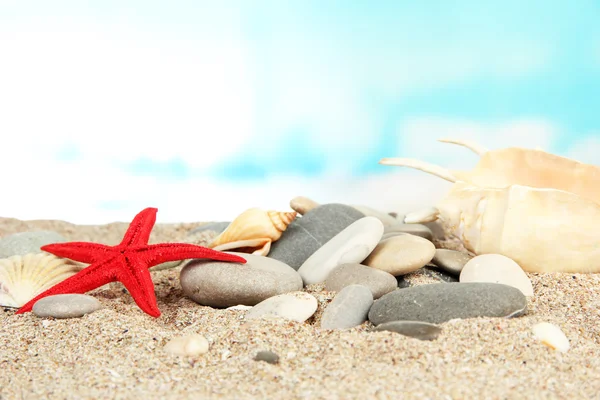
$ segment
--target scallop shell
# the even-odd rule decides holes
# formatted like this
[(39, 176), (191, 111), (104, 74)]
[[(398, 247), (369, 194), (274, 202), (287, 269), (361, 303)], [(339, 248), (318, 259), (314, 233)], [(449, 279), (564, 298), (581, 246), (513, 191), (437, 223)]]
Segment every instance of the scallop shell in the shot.
[(289, 212), (265, 211), (259, 208), (252, 208), (245, 211), (232, 221), (228, 227), (210, 243), (208, 247), (221, 251), (235, 249), (242, 252), (251, 252), (252, 254), (266, 256), (270, 250), (271, 243), (279, 239), (288, 226), (297, 217), (297, 211)]
[(66, 259), (57, 257), (51, 254), (45, 253), (32, 253), (25, 255), (16, 255), (4, 259), (0, 259), (0, 306), (19, 308), (34, 297), (55, 285), (80, 271), (84, 266)]
[(536, 149), (510, 148), (489, 151), (474, 143), (450, 139), (443, 139), (439, 141), (463, 145), (481, 156), (475, 168), (469, 171), (452, 171), (414, 159), (388, 158), (380, 160), (380, 164), (411, 167), (440, 177), (453, 183), (449, 191), (432, 211), (407, 215), (406, 220), (414, 223), (439, 219), (447, 236), (458, 238), (467, 250), (477, 255), (492, 253), (501, 254), (515, 260), (526, 272), (556, 272), (595, 273), (600, 272), (600, 232), (597, 228), (600, 223), (600, 167), (585, 164)]

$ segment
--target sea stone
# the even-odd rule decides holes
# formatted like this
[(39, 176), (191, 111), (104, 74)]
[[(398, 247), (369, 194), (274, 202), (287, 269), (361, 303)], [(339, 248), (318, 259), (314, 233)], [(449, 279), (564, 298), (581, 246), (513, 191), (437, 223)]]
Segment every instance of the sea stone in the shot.
[(16, 255), (25, 255), (31, 253), (39, 253), (42, 251), (40, 247), (50, 244), (57, 243), (62, 243), (67, 241), (64, 237), (57, 233), (52, 231), (29, 231), (27, 232), (22, 232), (9, 235), (0, 239), (0, 258), (7, 258)]
[(327, 307), (324, 312), (321, 319), (321, 328), (326, 329), (345, 329), (354, 327), (360, 325), (367, 320), (369, 310), (373, 303), (373, 297), (370, 289), (361, 285), (348, 285), (338, 293)]
[(437, 324), (456, 318), (497, 317), (515, 317), (525, 313), (527, 305), (527, 299), (521, 291), (511, 286), (493, 283), (451, 283), (447, 284), (432, 284), (416, 286), (393, 291), (383, 296), (374, 303), (369, 313), (369, 320), (376, 325), (392, 321), (404, 320), (419, 321)]
[(257, 352), (254, 358), (255, 361), (262, 361), (266, 362), (270, 364), (277, 364), (279, 361), (279, 356), (275, 353), (271, 351), (267, 350), (265, 350)]
[(194, 235), (205, 231), (213, 231), (217, 233), (218, 234), (222, 233), (230, 224), (231, 223), (226, 221), (222, 221), (220, 222), (213, 222), (202, 225), (192, 230), (188, 233), (188, 236)]
[(320, 206), (320, 204), (311, 199), (303, 196), (297, 196), (290, 201), (290, 208), (298, 213), (298, 214), (303, 215), (307, 213), (313, 209)]
[(322, 205), (311, 210), (300, 218), (296, 218), (287, 228), (279, 240), (272, 243), (268, 257), (281, 261), (297, 270), (314, 252), (355, 221), (365, 217), (362, 213), (352, 207), (341, 204), (334, 203)]
[(100, 302), (93, 296), (82, 294), (59, 294), (42, 298), (33, 304), (32, 312), (39, 317), (53, 317), (59, 319), (74, 318), (78, 318), (98, 310), (102, 307)]
[(367, 287), (371, 290), (373, 298), (377, 299), (385, 294), (395, 290), (397, 286), (397, 281), (395, 277), (387, 272), (356, 263), (346, 263), (334, 268), (327, 278), (325, 289), (329, 291), (334, 291), (339, 292), (345, 287), (354, 284), (359, 284)]
[(353, 205), (353, 207), (362, 213), (366, 216), (370, 216), (378, 218), (383, 224), (385, 226), (397, 225), (399, 222), (393, 217), (386, 213), (372, 208), (367, 206), (361, 205)]
[(397, 333), (406, 336), (423, 340), (433, 340), (438, 337), (442, 330), (440, 327), (434, 324), (418, 321), (392, 321), (383, 323), (374, 328), (373, 331), (388, 331)]
[(268, 298), (278, 294), (300, 290), (303, 286), (302, 279), (297, 272), (282, 262), (261, 256), (235, 252), (226, 252), (240, 256), (246, 259), (246, 264), (198, 259), (191, 260), (185, 264), (180, 273), (180, 282), (185, 295), (200, 304), (213, 307), (222, 308), (239, 305), (248, 305), (252, 306)]
[(384, 228), (382, 222), (378, 219), (374, 217), (364, 217), (354, 222), (330, 240), (310, 256), (297, 271), (301, 275), (305, 285), (324, 282), (331, 271), (336, 267), (345, 263), (359, 263), (365, 259), (377, 245), (383, 233)]
[(245, 315), (246, 320), (251, 320), (266, 317), (282, 318), (299, 322), (304, 322), (314, 314), (318, 306), (318, 302), (316, 298), (308, 293), (299, 291), (297, 292), (278, 295), (267, 299), (256, 305), (250, 310)]
[(197, 334), (193, 334), (191, 335), (177, 337), (171, 340), (164, 346), (163, 350), (168, 353), (180, 356), (194, 357), (208, 352), (209, 348), (209, 342), (204, 336)]
[(474, 257), (466, 263), (460, 274), (460, 282), (490, 282), (499, 283), (512, 286), (522, 291), (525, 296), (533, 296), (533, 289), (531, 281), (519, 265), (511, 259), (505, 256), (498, 254), (485, 254)]
[(470, 255), (466, 253), (453, 250), (443, 249), (436, 249), (436, 252), (432, 261), (432, 263), (447, 272), (454, 275), (460, 275), (463, 268), (468, 261), (472, 259)]
[(405, 233), (413, 235), (422, 237), (428, 240), (433, 240), (433, 234), (431, 230), (427, 226), (420, 224), (402, 224), (391, 225), (386, 227), (384, 231), (384, 235), (392, 233)]
[(368, 266), (385, 271), (395, 276), (402, 275), (415, 271), (421, 268), (431, 261), (435, 253), (435, 246), (429, 241), (421, 237), (412, 235), (401, 235), (392, 237), (380, 242), (375, 248), (369, 256), (363, 263)]

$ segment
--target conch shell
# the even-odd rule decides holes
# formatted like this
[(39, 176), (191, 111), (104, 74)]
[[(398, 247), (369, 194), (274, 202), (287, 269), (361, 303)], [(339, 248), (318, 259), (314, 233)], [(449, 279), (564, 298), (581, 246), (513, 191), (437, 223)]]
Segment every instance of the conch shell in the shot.
[(279, 239), (288, 226), (297, 217), (297, 211), (289, 212), (265, 211), (259, 208), (252, 208), (245, 211), (232, 221), (228, 227), (210, 243), (208, 247), (220, 251), (236, 249), (237, 251), (266, 256), (270, 250), (271, 243)]
[(34, 297), (58, 283), (66, 279), (80, 271), (84, 265), (46, 253), (32, 253), (25, 255), (16, 255), (4, 259), (0, 259), (0, 306), (19, 308), (25, 304)]
[(465, 146), (481, 156), (475, 168), (469, 171), (452, 171), (414, 159), (384, 158), (379, 164), (411, 167), (438, 176), (455, 184), (435, 208), (426, 213), (407, 215), (405, 222), (415, 223), (439, 219), (447, 236), (459, 238), (466, 249), (478, 255), (493, 253), (501, 254), (515, 260), (526, 272), (551, 272), (596, 273), (600, 271), (600, 168), (539, 150), (512, 148), (488, 151), (475, 143), (449, 139), (439, 141)]

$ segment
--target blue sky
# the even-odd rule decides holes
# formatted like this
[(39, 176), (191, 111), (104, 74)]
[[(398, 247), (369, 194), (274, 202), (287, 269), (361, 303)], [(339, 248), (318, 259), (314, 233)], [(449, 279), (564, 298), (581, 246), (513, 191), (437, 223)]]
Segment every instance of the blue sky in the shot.
[[(141, 208), (154, 204), (168, 221), (228, 219), (251, 205), (286, 209), (290, 196), (308, 193), (322, 202), (341, 201), (398, 210), (438, 198), (447, 187), (420, 173), (377, 164), (379, 158), (396, 156), (417, 158), (449, 167), (469, 167), (477, 159), (458, 148), (434, 142), (437, 137), (450, 136), (475, 140), (490, 148), (513, 146), (535, 147), (600, 165), (600, 119), (597, 111), (600, 100), (600, 2), (582, 0), (577, 2), (503, 1), (341, 2), (217, 1), (158, 2), (144, 1), (60, 2), (5, 1), (0, 4), (0, 98), (2, 146), (7, 153), (0, 163), (9, 174), (6, 182), (24, 195), (39, 199), (39, 192), (52, 193), (34, 207), (25, 207), (21, 199), (6, 200), (0, 215), (21, 218), (59, 218), (85, 223), (127, 220)], [(402, 189), (382, 197), (389, 187), (419, 187), (409, 202)]]

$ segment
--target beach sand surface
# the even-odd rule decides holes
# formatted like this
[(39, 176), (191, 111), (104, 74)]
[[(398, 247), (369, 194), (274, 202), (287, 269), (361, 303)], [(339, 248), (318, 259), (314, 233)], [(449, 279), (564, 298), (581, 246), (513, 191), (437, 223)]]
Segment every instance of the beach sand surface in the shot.
[[(442, 324), (442, 333), (434, 341), (422, 341), (389, 332), (371, 332), (372, 325), (366, 322), (357, 328), (333, 331), (320, 329), (320, 315), (335, 294), (316, 284), (307, 288), (319, 301), (319, 311), (305, 323), (276, 320), (243, 321), (244, 311), (216, 309), (199, 305), (184, 296), (179, 285), (179, 268), (152, 272), (161, 316), (156, 319), (143, 313), (119, 282), (89, 292), (104, 305), (101, 310), (77, 319), (38, 318), (31, 313), (15, 315), (15, 309), (0, 308), (0, 399), (11, 399), (359, 399), (597, 399), (600, 395), (600, 274), (530, 274), (536, 296), (530, 299), (527, 315), (514, 319), (482, 318), (450, 321)], [(129, 223), (116, 223), (99, 226), (74, 225), (63, 221), (24, 221), (0, 217), (0, 236), (30, 230), (53, 230), (73, 241), (92, 241), (112, 245), (120, 241)], [(195, 357), (182, 357), (166, 353), (162, 348), (171, 338), (196, 333), (205, 336), (211, 344), (208, 353)], [(539, 322), (550, 322), (559, 326), (569, 339), (571, 347), (567, 353), (560, 353), (539, 342), (532, 333), (532, 326)], [(182, 241), (190, 229), (203, 223), (159, 224), (154, 227), (150, 243)], [(279, 364), (254, 361), (253, 356), (260, 350), (271, 350), (280, 356)], [(417, 273), (412, 281), (422, 284), (432, 283)], [(209, 231), (197, 242), (204, 245), (212, 237)]]

